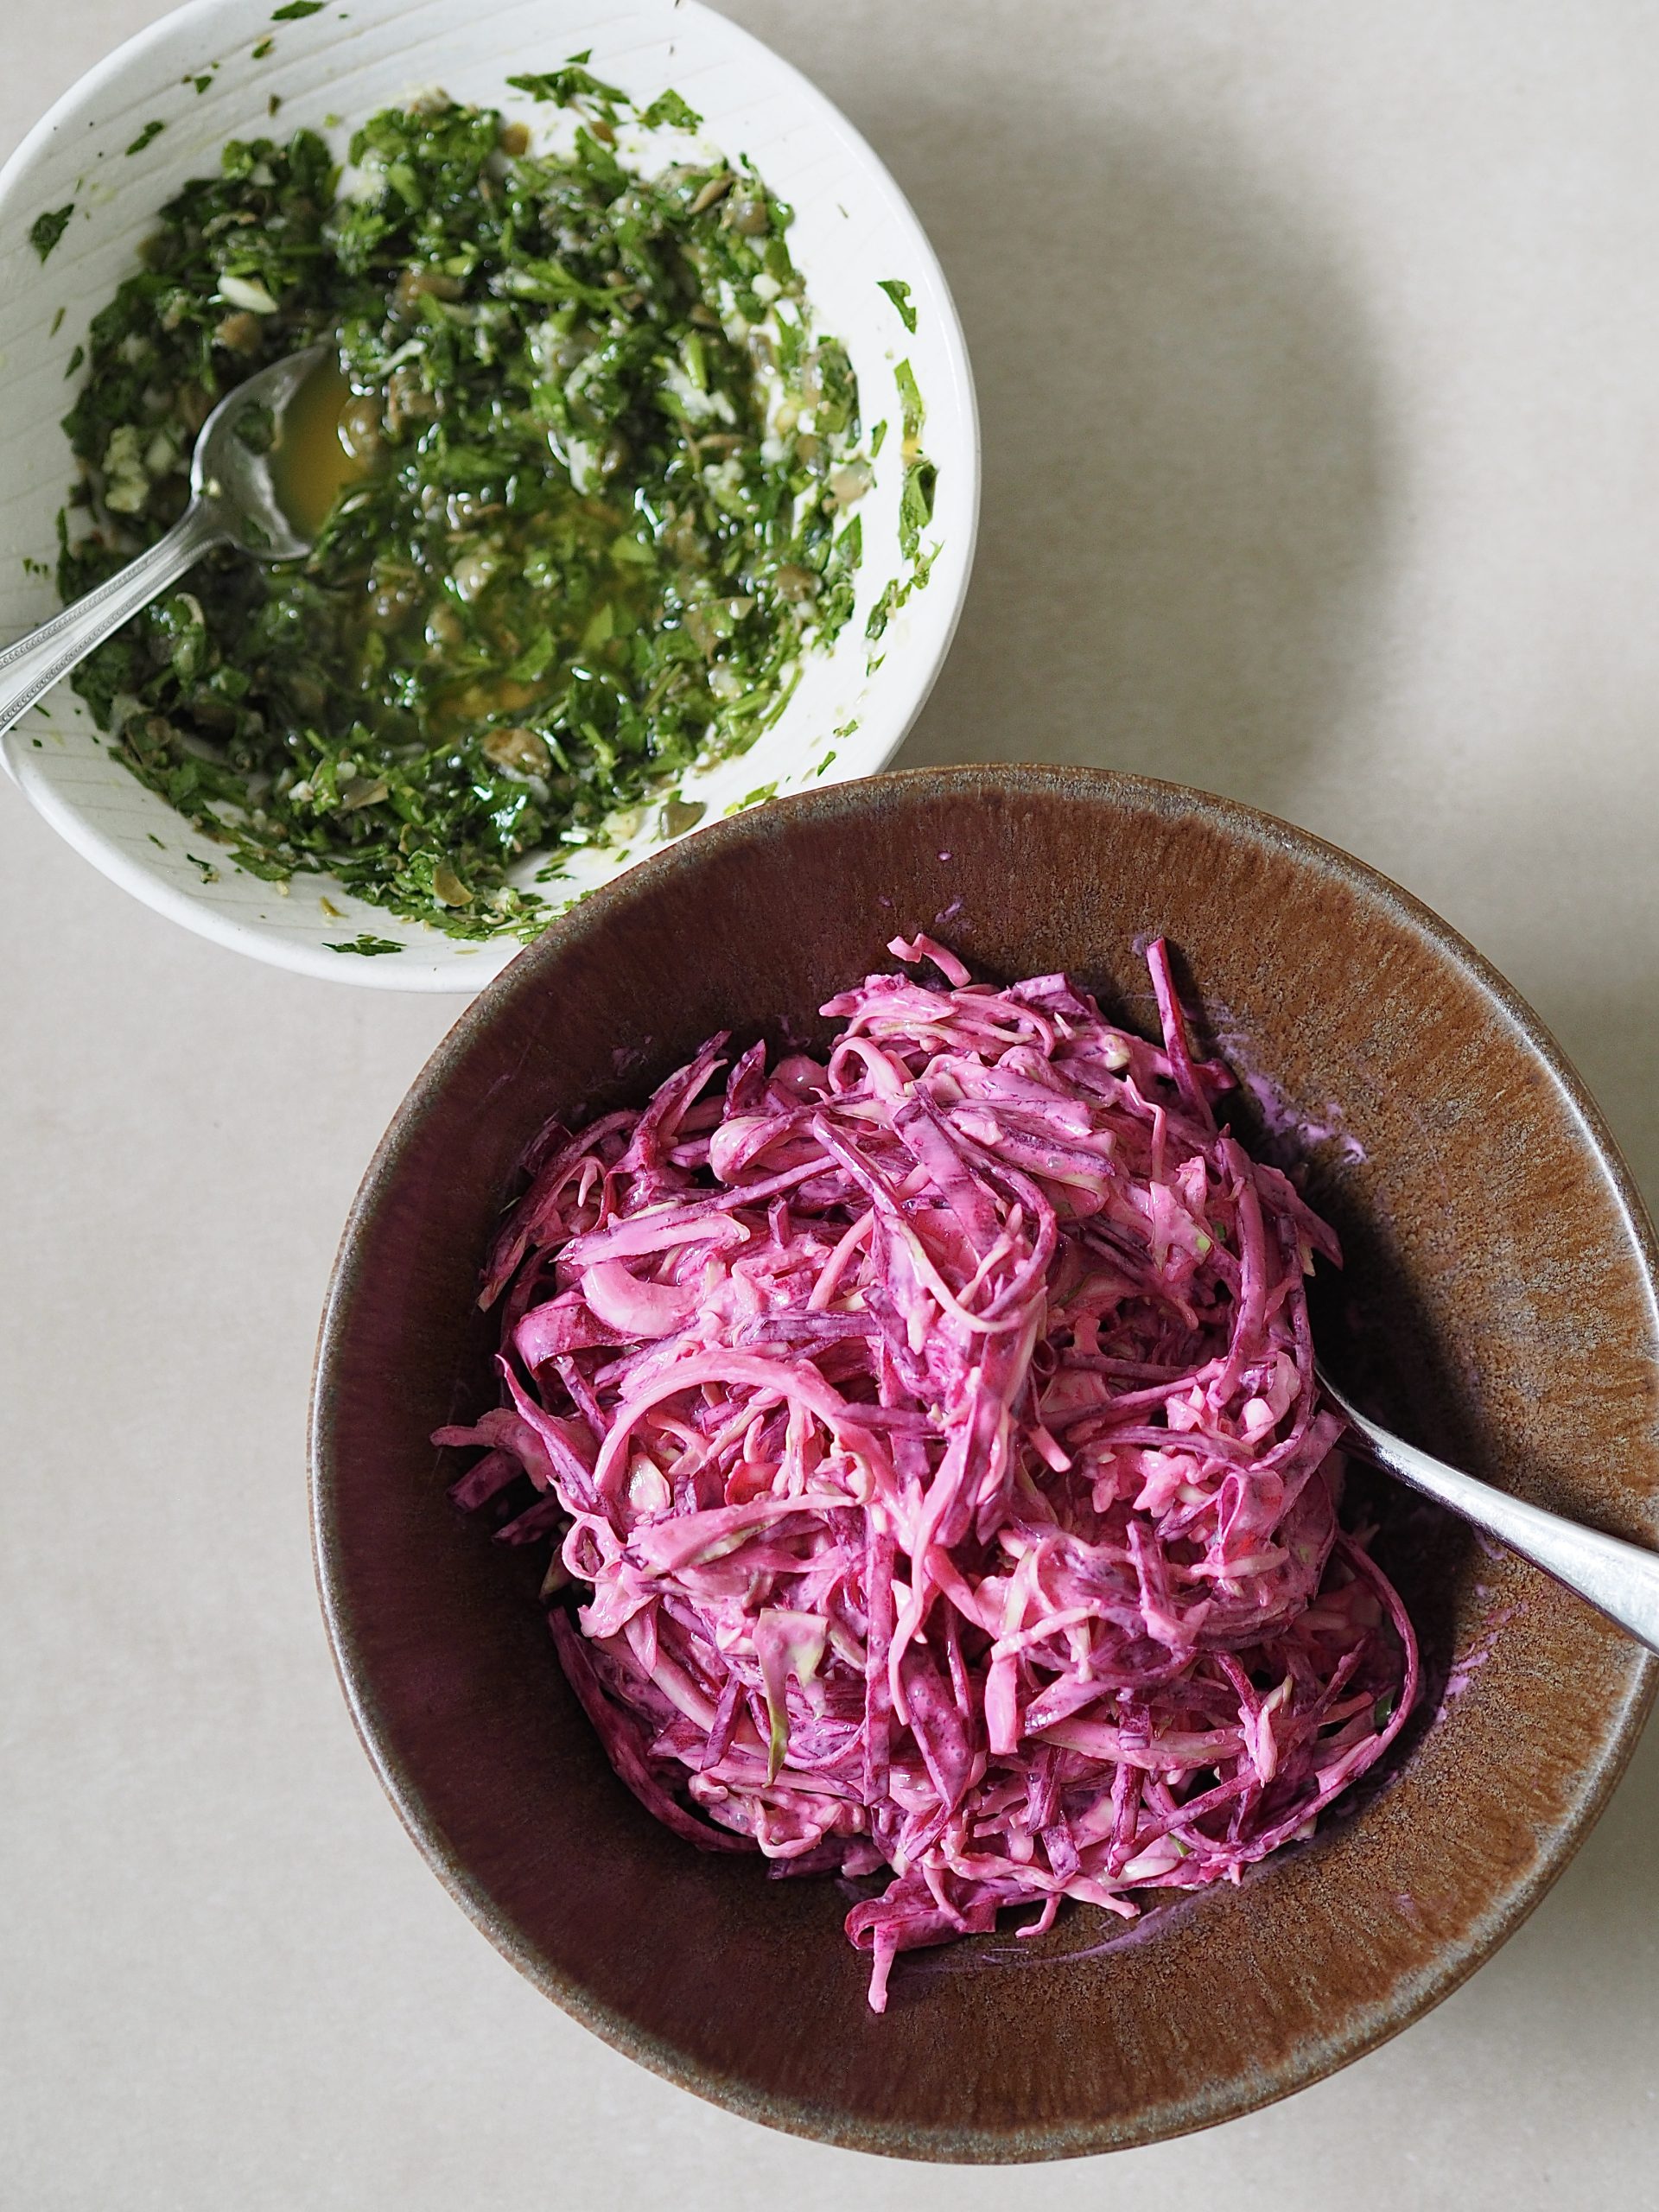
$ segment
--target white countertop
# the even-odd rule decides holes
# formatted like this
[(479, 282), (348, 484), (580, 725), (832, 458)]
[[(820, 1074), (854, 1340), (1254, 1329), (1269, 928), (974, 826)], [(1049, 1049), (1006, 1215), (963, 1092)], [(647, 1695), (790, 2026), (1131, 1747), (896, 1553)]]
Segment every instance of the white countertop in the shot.
[[(1465, 1989), (1386, 2049), (1281, 2106), (1185, 2142), (1020, 2174), (904, 2166), (787, 2139), (709, 2108), (611, 2053), (524, 1984), (448, 1903), (382, 1799), (337, 1693), (313, 1592), (304, 1503), (303, 1418), (315, 1319), (341, 1218), (375, 1139), (456, 1006), (305, 983), (208, 947), (138, 906), (78, 861), (7, 787), (0, 790), (6, 1455), (0, 1523), (0, 2201), (17, 2208), (530, 2209), (554, 2202), (610, 2208), (1153, 2208), (1213, 2202), (1236, 2212), (1504, 2212), (1659, 2202), (1659, 1734), (1649, 1737), (1599, 1827), (1538, 1915)], [(1440, 909), (1532, 999), (1598, 1093), (1650, 1198), (1659, 1198), (1659, 12), (1634, 0), (726, 0), (846, 108), (893, 168), (938, 246), (963, 314), (983, 406), (987, 486), (976, 579), (957, 648), (904, 758), (1099, 760), (1199, 783), (1273, 807), (1373, 861)], [(152, 0), (11, 0), (0, 85), (0, 155), (80, 70), (163, 10)]]

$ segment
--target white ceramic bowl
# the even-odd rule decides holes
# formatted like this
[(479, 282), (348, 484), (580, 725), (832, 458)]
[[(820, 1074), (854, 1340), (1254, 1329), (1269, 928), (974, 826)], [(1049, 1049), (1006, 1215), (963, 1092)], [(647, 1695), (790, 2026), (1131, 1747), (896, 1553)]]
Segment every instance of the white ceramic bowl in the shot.
[[(780, 720), (743, 756), (680, 784), (712, 820), (772, 784), (780, 794), (825, 781), (871, 774), (891, 758), (925, 699), (950, 643), (968, 582), (978, 511), (978, 431), (970, 373), (957, 313), (925, 235), (887, 172), (845, 118), (791, 67), (696, 0), (349, 0), (300, 20), (273, 22), (271, 0), (195, 0), (111, 54), (57, 104), (0, 172), (0, 641), (11, 639), (57, 607), (50, 579), (25, 567), (55, 560), (55, 519), (74, 467), (60, 423), (73, 390), (65, 369), (92, 315), (114, 292), (162, 205), (188, 178), (212, 171), (226, 139), (319, 127), (340, 149), (358, 122), (424, 86), (505, 108), (536, 125), (534, 105), (505, 86), (507, 74), (550, 67), (588, 47), (594, 72), (643, 100), (671, 86), (703, 115), (703, 137), (733, 158), (746, 153), (798, 215), (790, 239), (820, 327), (846, 342), (858, 378), (864, 423), (899, 417), (895, 364), (911, 361), (927, 409), (924, 442), (938, 471), (932, 573), (871, 648), (864, 635), (869, 607), (901, 569), (897, 530), (902, 441), (885, 441), (862, 507), (864, 556), (855, 614), (830, 653), (808, 655), (803, 680)], [(212, 850), (217, 881), (188, 861), (186, 825), (108, 752), (67, 683), (4, 741), (5, 763), (33, 804), (80, 854), (146, 903), (215, 941), (294, 970), (379, 988), (474, 991), (519, 949), (513, 939), (469, 947), (371, 907), (327, 877), (296, 877), (286, 898)], [(654, 808), (635, 841), (620, 853), (582, 855), (583, 890), (658, 847)], [(28, 241), (35, 218), (73, 201), (76, 213), (44, 264)], [(404, 942), (398, 957), (364, 959), (326, 949), (363, 931)], [(907, 332), (880, 279), (908, 283), (918, 327)], [(139, 151), (124, 151), (153, 119), (167, 125)]]

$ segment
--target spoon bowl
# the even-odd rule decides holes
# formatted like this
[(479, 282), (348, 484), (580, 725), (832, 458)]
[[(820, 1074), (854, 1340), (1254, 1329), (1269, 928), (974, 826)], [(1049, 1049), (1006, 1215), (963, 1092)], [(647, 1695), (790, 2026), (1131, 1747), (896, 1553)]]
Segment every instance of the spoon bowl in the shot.
[(321, 341), (261, 370), (220, 400), (205, 422), (192, 461), (190, 505), (172, 530), (112, 577), (0, 652), (0, 734), (3, 734), (97, 646), (187, 573), (205, 553), (226, 543), (256, 558), (271, 562), (303, 557), (315, 539), (296, 522), (283, 502), (273, 461), (281, 454), (287, 413), (334, 351), (331, 344)]
[(333, 341), (321, 341), (267, 366), (220, 400), (207, 418), (194, 451), (190, 479), (193, 501), (211, 508), (221, 527), (221, 541), (255, 558), (273, 562), (303, 557), (312, 550), (316, 532), (307, 529), (290, 486), (283, 483), (281, 462), (292, 411), (314, 376), (335, 358)]

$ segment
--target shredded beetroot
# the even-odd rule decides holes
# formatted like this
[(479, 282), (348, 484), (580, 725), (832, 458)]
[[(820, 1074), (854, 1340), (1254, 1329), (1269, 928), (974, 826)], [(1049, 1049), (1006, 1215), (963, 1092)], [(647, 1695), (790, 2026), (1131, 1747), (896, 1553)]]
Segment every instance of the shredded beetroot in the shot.
[(436, 1441), (486, 1448), (454, 1491), (470, 1508), (518, 1488), (500, 1541), (556, 1545), (544, 1593), (585, 1585), (580, 1611), (550, 1612), (560, 1660), (622, 1780), (660, 1821), (705, 1849), (760, 1849), (779, 1872), (893, 1876), (847, 1916), (849, 1939), (873, 1955), (870, 2005), (881, 2012), (894, 1954), (992, 1927), (1000, 1907), (1032, 1903), (1045, 1929), (1065, 1896), (1134, 1917), (1135, 1892), (1209, 1885), (1300, 1837), (1395, 1738), (1417, 1693), (1417, 1647), (1401, 1599), (1336, 1516), (1341, 1421), (1318, 1401), (1303, 1276), (1338, 1241), (1281, 1172), (1255, 1163), (1214, 1117), (1226, 1071), (1193, 1057), (1162, 944), (1147, 952), (1165, 1039), (1160, 1048), (1114, 1027), (1063, 976), (977, 985), (951, 952), (921, 936), (890, 948), (908, 966), (931, 960), (948, 988), (878, 974), (822, 1009), (843, 1026), (826, 1063), (751, 1048), (728, 1065), (718, 1036), (637, 1111), (543, 1131), (488, 1268), (482, 1302), (503, 1302), (502, 1406)]

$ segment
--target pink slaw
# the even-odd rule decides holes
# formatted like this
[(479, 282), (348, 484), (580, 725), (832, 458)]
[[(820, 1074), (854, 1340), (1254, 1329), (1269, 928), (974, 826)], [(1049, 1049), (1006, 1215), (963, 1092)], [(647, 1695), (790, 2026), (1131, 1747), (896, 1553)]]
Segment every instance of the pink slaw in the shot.
[(921, 935), (889, 950), (943, 981), (875, 974), (823, 1007), (842, 1027), (826, 1058), (728, 1052), (718, 1035), (638, 1109), (543, 1130), (487, 1267), (481, 1303), (502, 1307), (501, 1405), (434, 1440), (485, 1450), (451, 1494), (505, 1515), (499, 1541), (555, 1547), (543, 1592), (562, 1665), (623, 1782), (671, 1830), (705, 1850), (760, 1851), (776, 1872), (891, 1877), (847, 1913), (849, 1938), (872, 1955), (870, 2005), (881, 2012), (896, 1953), (991, 1928), (1004, 1905), (1038, 1908), (1023, 1936), (1046, 1930), (1065, 1897), (1133, 1918), (1145, 1893), (1231, 1881), (1313, 1823), (1393, 1743), (1416, 1698), (1419, 1655), (1405, 1607), (1359, 1539), (1338, 1524), (1340, 1419), (1319, 1405), (1303, 1281), (1317, 1253), (1339, 1264), (1338, 1241), (1281, 1171), (1255, 1162), (1215, 1118), (1227, 1071), (1193, 1055), (1163, 944), (1147, 949), (1163, 1044), (1116, 1028), (1063, 976), (977, 984), (952, 951)]

